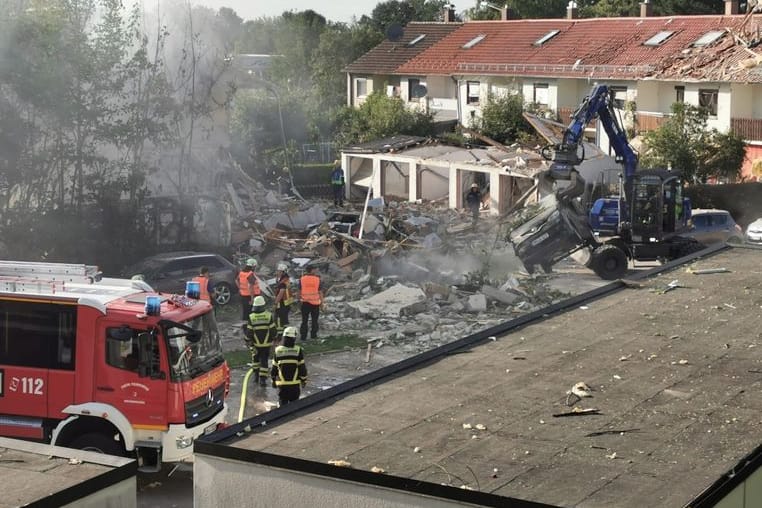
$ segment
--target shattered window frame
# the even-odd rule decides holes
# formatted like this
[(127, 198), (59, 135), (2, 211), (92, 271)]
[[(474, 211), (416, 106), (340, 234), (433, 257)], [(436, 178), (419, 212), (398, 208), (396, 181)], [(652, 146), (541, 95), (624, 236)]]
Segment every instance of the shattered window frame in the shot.
[(642, 43), (644, 46), (657, 47), (661, 45), (673, 36), (677, 32), (673, 30), (664, 30), (660, 31)]
[(533, 102), (538, 105), (543, 106), (549, 106), (550, 100), (549, 83), (542, 83), (538, 82), (533, 84)]
[(715, 30), (707, 32), (703, 35), (692, 44), (693, 47), (702, 47), (707, 46), (715, 42), (724, 36), (726, 32), (725, 30)]
[(675, 91), (675, 102), (678, 103), (684, 103), (685, 101), (685, 86), (681, 85), (678, 85), (674, 87)]
[(718, 101), (719, 89), (699, 89), (698, 94), (698, 106), (707, 110), (710, 117), (717, 117), (718, 109)]

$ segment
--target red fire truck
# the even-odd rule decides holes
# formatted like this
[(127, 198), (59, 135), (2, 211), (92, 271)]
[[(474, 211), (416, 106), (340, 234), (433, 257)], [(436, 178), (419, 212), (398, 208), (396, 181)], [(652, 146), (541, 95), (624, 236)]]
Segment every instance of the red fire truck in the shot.
[(0, 261), (0, 435), (34, 440), (117, 455), (136, 455), (140, 471), (157, 471), (162, 462), (178, 461), (191, 456), (194, 439), (224, 425), (230, 376), (223, 354), (211, 304), (184, 295), (156, 294), (144, 281), (102, 278), (95, 266), (70, 264)]

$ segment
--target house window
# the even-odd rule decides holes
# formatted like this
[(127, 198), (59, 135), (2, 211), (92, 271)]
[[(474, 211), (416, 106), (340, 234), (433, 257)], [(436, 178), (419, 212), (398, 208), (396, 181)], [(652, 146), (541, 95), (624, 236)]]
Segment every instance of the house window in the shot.
[(684, 103), (685, 86), (675, 86), (675, 102), (680, 103)]
[(620, 109), (624, 109), (624, 106), (627, 99), (627, 86), (611, 86), (610, 89), (614, 107)]
[(478, 104), (480, 100), (480, 81), (467, 81), (467, 104)]
[(710, 116), (717, 117), (718, 107), (718, 90), (714, 89), (699, 89), (699, 107), (706, 108)]
[(355, 80), (356, 97), (363, 97), (367, 96), (367, 78), (359, 78)]
[(535, 83), (533, 86), (533, 102), (538, 105), (545, 106), (549, 105), (549, 85), (546, 83)]
[(418, 102), (422, 98), (426, 96), (427, 90), (425, 84), (421, 83), (421, 80), (416, 78), (408, 78), (408, 101)]

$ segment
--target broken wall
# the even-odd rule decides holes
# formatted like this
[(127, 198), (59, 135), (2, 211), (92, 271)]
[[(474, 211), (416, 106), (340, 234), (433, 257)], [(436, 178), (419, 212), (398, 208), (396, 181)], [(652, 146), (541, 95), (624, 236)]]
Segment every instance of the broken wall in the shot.
[(440, 167), (425, 165), (419, 165), (419, 173), (418, 198), (426, 200), (437, 200), (448, 197), (449, 193), (449, 167)]

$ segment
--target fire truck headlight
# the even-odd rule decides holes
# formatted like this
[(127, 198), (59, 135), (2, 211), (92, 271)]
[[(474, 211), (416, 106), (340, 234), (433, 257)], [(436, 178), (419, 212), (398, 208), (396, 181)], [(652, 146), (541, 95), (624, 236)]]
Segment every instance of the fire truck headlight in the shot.
[(176, 438), (176, 447), (179, 449), (183, 449), (192, 446), (193, 442), (193, 437), (189, 436), (180, 436)]

